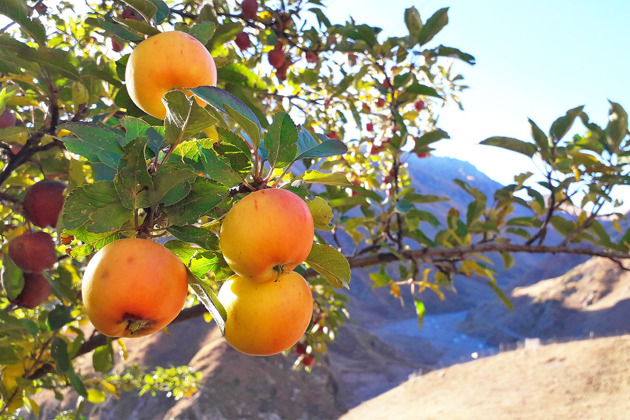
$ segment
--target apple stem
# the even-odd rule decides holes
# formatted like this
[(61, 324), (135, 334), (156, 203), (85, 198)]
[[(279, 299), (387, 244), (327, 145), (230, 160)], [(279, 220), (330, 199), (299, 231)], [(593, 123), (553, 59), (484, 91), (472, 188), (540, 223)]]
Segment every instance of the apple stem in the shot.
[(277, 265), (273, 268), (276, 273), (277, 273), (275, 282), (278, 282), (282, 274), (284, 274), (284, 269), (283, 265)]

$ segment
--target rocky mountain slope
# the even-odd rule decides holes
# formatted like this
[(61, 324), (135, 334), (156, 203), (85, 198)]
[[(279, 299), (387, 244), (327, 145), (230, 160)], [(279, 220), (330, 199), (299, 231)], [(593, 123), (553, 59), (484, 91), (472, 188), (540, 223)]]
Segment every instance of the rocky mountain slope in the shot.
[(503, 420), (539, 418), (544, 419), (627, 419), (630, 408), (630, 336), (622, 336), (539, 346), (532, 346), (436, 371), (410, 379), (402, 385), (351, 410), (340, 418), (344, 420), (395, 419), (399, 420), (464, 419)]

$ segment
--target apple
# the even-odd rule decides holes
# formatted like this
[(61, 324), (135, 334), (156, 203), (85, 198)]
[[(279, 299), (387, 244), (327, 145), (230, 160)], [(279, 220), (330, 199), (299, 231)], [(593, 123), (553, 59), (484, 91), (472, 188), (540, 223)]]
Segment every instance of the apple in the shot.
[(366, 129), (368, 132), (372, 132), (374, 131), (373, 122), (372, 124), (371, 122), (366, 124)]
[(425, 158), (429, 156), (429, 153), (427, 152), (419, 152), (415, 154), (420, 158)]
[(377, 107), (382, 107), (384, 106), (386, 102), (384, 98), (378, 98), (376, 102)]
[(7, 108), (6, 108), (2, 114), (0, 114), (0, 129), (4, 129), (10, 127), (12, 127), (16, 125), (16, 118), (12, 111)]
[(385, 77), (382, 84), (385, 89), (390, 89), (392, 86), (388, 78), (386, 77)]
[(280, 82), (285, 81), (287, 77), (287, 73), (288, 69), (292, 63), (289, 61), (285, 61), (281, 67), (277, 69), (276, 74), (277, 77)]
[(251, 47), (252, 44), (248, 34), (244, 32), (240, 32), (242, 33), (237, 34), (235, 39), (235, 43), (241, 50), (245, 50)]
[(123, 44), (119, 43), (116, 39), (112, 38), (111, 39), (112, 49), (114, 52), (118, 52), (122, 51), (124, 47), (124, 42)]
[(52, 289), (51, 285), (42, 273), (28, 273), (23, 273), (24, 281), (24, 285), (22, 290), (18, 296), (10, 302), (20, 307), (32, 309), (40, 305), (47, 299), (50, 294)]
[(336, 132), (334, 131), (332, 131), (328, 133), (327, 136), (328, 137), (332, 139), (339, 139), (339, 138)]
[(305, 367), (312, 368), (314, 364), (315, 360), (314, 355), (312, 354), (308, 354), (307, 356), (306, 354), (302, 360), (302, 363)]
[(414, 106), (416, 110), (416, 111), (420, 111), (424, 109), (425, 108), (425, 104), (424, 101), (420, 100), (418, 100), (414, 102)]
[(305, 344), (301, 342), (298, 342), (295, 347), (295, 351), (298, 356), (301, 356), (306, 354), (306, 350), (307, 348)]
[(317, 53), (309, 51), (306, 54), (306, 61), (309, 63), (317, 63), (318, 61), (318, 57)]
[(139, 12), (132, 8), (129, 7), (124, 9), (121, 15), (122, 19), (130, 19), (138, 21), (142, 21), (143, 19), (142, 15)]
[(64, 193), (66, 186), (63, 182), (52, 180), (42, 180), (31, 186), (28, 190), (24, 198), (24, 208), (27, 218), (34, 224), (39, 227), (45, 227), (49, 226), (55, 228), (64, 202)]
[(258, 9), (258, 0), (243, 0), (242, 4), (241, 2), (242, 17), (247, 20), (252, 20), (256, 18)]
[(273, 50), (268, 53), (268, 59), (270, 64), (276, 69), (280, 69), (285, 62), (285, 54), (283, 50), (283, 46), (282, 43), (277, 43)]
[(9, 256), (20, 269), (27, 273), (40, 273), (45, 270), (53, 268), (57, 260), (57, 255), (54, 242), (51, 236), (47, 232), (40, 231), (33, 233), (26, 233), (17, 237), (10, 241), (9, 246)]

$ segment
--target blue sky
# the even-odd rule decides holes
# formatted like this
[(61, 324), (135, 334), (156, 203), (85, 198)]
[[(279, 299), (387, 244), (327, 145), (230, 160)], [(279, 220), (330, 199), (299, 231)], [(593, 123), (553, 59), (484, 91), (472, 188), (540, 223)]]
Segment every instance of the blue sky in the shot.
[(441, 7), (449, 7), (449, 25), (429, 44), (454, 46), (474, 55), (478, 61), (475, 66), (461, 65), (457, 67), (470, 87), (462, 96), (465, 110), (461, 111), (455, 106), (445, 109), (440, 118), (440, 126), (451, 134), (451, 140), (442, 142), (435, 154), (469, 161), (492, 178), (502, 183), (509, 183), (517, 172), (537, 170), (530, 160), (492, 147), (477, 145), (481, 140), (494, 135), (510, 136), (528, 140), (530, 132), (527, 118), (532, 118), (545, 132), (555, 119), (571, 108), (582, 104), (593, 121), (605, 126), (608, 112), (608, 99), (621, 103), (630, 111), (630, 30), (623, 29), (630, 23), (630, 0), (530, 0), (526, 1), (484, 0), (418, 0), (330, 0), (325, 3), (334, 21), (340, 22), (350, 14), (358, 21), (381, 27), (387, 34), (404, 36), (407, 32), (403, 18), (405, 7), (416, 6), (424, 21)]

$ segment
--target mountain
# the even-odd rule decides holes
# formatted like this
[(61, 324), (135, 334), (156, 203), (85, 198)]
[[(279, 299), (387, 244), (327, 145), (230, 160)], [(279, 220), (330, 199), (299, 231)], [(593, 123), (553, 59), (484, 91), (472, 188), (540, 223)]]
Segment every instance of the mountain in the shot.
[(520, 349), (431, 372), (425, 375), (415, 377), (388, 392), (362, 404), (341, 417), (342, 420), (396, 419), (401, 420), (412, 419), (435, 420), (442, 419), (491, 420), (495, 419), (508, 420), (537, 418), (546, 419), (626, 419), (630, 410), (630, 335), (540, 346), (535, 342), (528, 343)]

